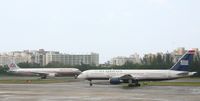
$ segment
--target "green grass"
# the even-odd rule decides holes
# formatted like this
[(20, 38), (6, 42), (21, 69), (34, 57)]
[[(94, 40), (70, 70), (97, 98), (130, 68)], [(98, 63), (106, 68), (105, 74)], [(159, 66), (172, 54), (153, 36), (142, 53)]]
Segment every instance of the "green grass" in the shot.
[[(72, 82), (76, 82), (80, 80), (75, 79), (72, 77), (57, 78), (49, 79), (40, 79), (37, 77), (15, 77), (11, 76), (7, 77), (8, 76), (4, 77), (0, 77), (0, 84), (41, 84), (56, 83)], [(172, 82), (168, 81), (170, 82), (140, 82), (141, 86), (200, 86), (200, 82)], [(199, 80), (200, 78), (185, 78), (186, 80), (189, 79), (193, 79), (193, 80), (197, 79)], [(127, 86), (129, 84), (123, 84), (123, 86)]]
[(200, 82), (149, 82), (142, 85), (156, 86), (200, 86)]
[(67, 81), (64, 80), (0, 80), (0, 84), (42, 84), (45, 83), (43, 84), (52, 83), (62, 83)]
[[(200, 82), (140, 82), (141, 86), (200, 86)], [(123, 84), (123, 88), (125, 89), (129, 89), (130, 87), (129, 88), (127, 83), (125, 84)], [(133, 86), (132, 88), (134, 88)]]

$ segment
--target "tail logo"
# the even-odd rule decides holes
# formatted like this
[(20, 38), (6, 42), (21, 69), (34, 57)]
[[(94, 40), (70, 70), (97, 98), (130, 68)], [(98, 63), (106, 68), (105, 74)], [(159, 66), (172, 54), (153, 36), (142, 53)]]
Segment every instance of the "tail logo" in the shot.
[(13, 68), (17, 66), (13, 63), (11, 64), (10, 65), (11, 68)]
[(187, 60), (183, 60), (179, 61), (182, 63), (179, 64), (187, 66), (188, 64), (189, 66), (189, 61)]

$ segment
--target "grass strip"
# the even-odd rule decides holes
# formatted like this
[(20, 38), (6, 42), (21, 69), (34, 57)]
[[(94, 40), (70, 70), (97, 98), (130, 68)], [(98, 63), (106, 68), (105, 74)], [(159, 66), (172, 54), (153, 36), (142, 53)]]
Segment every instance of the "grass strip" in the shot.
[(41, 84), (54, 83), (58, 83), (71, 82), (76, 80), (61, 80), (57, 79), (59, 80), (53, 79), (42, 80), (38, 79), (39, 80), (35, 79), (33, 80), (0, 80), (0, 84)]
[(200, 82), (150, 82), (146, 83), (147, 82), (143, 83), (143, 85), (156, 86), (200, 86)]

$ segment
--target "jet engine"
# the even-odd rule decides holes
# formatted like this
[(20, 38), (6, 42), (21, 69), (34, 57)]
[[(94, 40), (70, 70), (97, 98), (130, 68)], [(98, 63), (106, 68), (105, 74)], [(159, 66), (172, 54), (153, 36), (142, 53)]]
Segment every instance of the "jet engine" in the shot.
[(51, 77), (55, 77), (56, 75), (56, 73), (49, 73), (48, 76)]
[(123, 82), (120, 78), (111, 78), (110, 80), (110, 84), (119, 84)]

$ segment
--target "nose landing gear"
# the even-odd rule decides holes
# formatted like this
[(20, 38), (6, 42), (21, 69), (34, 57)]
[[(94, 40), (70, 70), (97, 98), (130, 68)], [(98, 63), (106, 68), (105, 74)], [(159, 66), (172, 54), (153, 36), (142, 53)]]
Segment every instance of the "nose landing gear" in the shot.
[(88, 80), (90, 81), (89, 85), (92, 86), (93, 85), (92, 80)]

